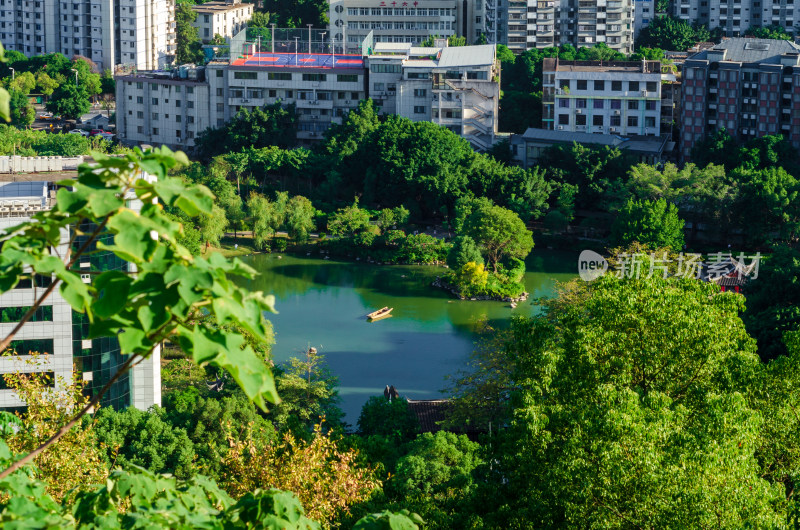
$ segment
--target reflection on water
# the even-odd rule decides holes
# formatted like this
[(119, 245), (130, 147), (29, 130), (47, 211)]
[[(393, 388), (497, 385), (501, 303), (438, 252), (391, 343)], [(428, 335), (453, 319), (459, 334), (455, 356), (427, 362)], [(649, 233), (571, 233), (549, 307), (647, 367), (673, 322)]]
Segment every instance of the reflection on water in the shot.
[[(485, 321), (496, 327), (504, 325), (512, 314), (530, 314), (535, 310), (529, 301), (512, 310), (506, 303), (460, 301), (430, 286), (430, 282), (445, 269), (422, 266), (373, 266), (357, 263), (343, 262), (267, 254), (245, 257), (245, 261), (261, 273), (251, 284), (252, 288), (275, 294), (278, 313), (267, 315), (274, 325), (276, 340), (273, 353), (276, 364), (301, 354), (310, 346), (318, 348), (325, 357), (330, 368), (339, 378), (342, 406), (350, 423), (355, 423), (362, 405), (369, 396), (381, 394), (385, 385), (395, 385), (403, 395), (412, 399), (440, 398), (445, 375), (456, 372), (472, 349), (476, 329)], [(528, 272), (525, 278), (526, 287), (533, 298), (550, 295), (555, 281), (565, 281), (576, 276), (577, 254), (536, 250), (528, 260)], [(392, 317), (376, 322), (366, 322), (365, 314), (385, 306), (394, 307)]]

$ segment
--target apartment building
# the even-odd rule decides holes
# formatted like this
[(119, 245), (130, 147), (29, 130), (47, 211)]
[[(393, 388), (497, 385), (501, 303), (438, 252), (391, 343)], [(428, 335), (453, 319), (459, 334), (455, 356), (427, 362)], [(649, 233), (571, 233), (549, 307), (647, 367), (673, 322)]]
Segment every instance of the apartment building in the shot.
[(369, 57), (369, 97), (379, 105), (382, 114), (397, 114), (416, 121), (433, 121), (467, 138), (476, 150), (489, 149), (495, 142), (499, 104), (499, 67), (496, 60), (496, 45), (434, 48), (417, 48), (407, 44), (378, 43), (375, 47), (374, 54)]
[[(543, 128), (551, 130), (621, 135), (659, 136), (661, 132), (662, 116), (662, 81), (674, 81), (674, 75), (662, 74), (660, 61), (621, 62), (601, 63), (597, 61), (562, 61), (555, 58), (545, 58), (543, 65)], [(672, 104), (670, 98), (669, 108), (671, 113)]]
[[(114, 337), (88, 339), (88, 321), (85, 316), (73, 311), (56, 289), (22, 328), (9, 347), (18, 355), (0, 357), (0, 374), (13, 373), (46, 373), (55, 388), (72, 381), (73, 371), (84, 383), (85, 392), (91, 395), (99, 391), (126, 360), (121, 354), (118, 340)], [(51, 208), (55, 200), (55, 189), (51, 181), (20, 181), (18, 169), (15, 175), (0, 175), (0, 230), (30, 220), (35, 213)], [(160, 363), (160, 348), (152, 356), (118, 379), (103, 398), (102, 405), (118, 408), (134, 406), (143, 410), (161, 402)], [(52, 281), (51, 277), (37, 276), (20, 282), (14, 289), (0, 295), (0, 334), (4, 336), (13, 329), (41, 293)], [(110, 270), (133, 271), (132, 266), (109, 252), (99, 249), (96, 242), (90, 245), (78, 264), (85, 282), (90, 284), (93, 274)], [(0, 408), (13, 409), (25, 406), (25, 404), (0, 376)], [(0, 157), (0, 173), (12, 167), (24, 167), (26, 160), (20, 157)], [(58, 250), (60, 256), (66, 255), (71, 234), (64, 230)], [(132, 193), (126, 206), (135, 210), (141, 209), (142, 204)], [(53, 179), (52, 173), (35, 173), (26, 177)], [(82, 245), (87, 235), (75, 235), (75, 245)], [(111, 244), (112, 235), (100, 235), (99, 241)], [(41, 355), (35, 358), (29, 355), (32, 351)], [(88, 226), (83, 228), (85, 233), (92, 232)], [(55, 173), (60, 178), (64, 178), (64, 173)]]
[(525, 3), (515, 0), (507, 3), (507, 34), (504, 41), (512, 51), (521, 52), (529, 48), (543, 48), (557, 46), (561, 44), (571, 44), (577, 47), (592, 46), (598, 43), (603, 43), (626, 55), (633, 53), (634, 13), (634, 0), (529, 0)]
[(182, 149), (191, 149), (198, 134), (210, 127), (219, 127), (232, 118), (242, 109), (252, 110), (276, 103), (295, 104), (298, 112), (298, 138), (302, 144), (318, 141), (332, 123), (341, 123), (341, 118), (367, 97), (365, 60), (359, 56), (292, 54), (263, 52), (251, 57), (227, 61), (214, 61), (185, 78), (155, 73), (133, 73), (117, 76), (117, 125), (119, 139), (128, 144), (165, 144)]
[(674, 16), (693, 24), (705, 24), (711, 29), (722, 28), (724, 35), (731, 37), (740, 37), (751, 27), (757, 27), (777, 25), (791, 30), (800, 20), (800, 1), (788, 0), (676, 0), (672, 5)]
[(738, 140), (742, 141), (767, 135), (784, 135), (795, 148), (800, 148), (800, 58), (800, 45), (783, 40), (732, 38), (687, 58), (683, 66), (680, 149), (682, 158), (688, 161), (693, 146), (710, 133), (723, 128)]
[(363, 41), (371, 34), (374, 43), (401, 43), (418, 44), (430, 37), (464, 36), (470, 45), (485, 31), (484, 3), (479, 0), (431, 0), (423, 3), (418, 1), (362, 0), (331, 0), (329, 15), (330, 25), (336, 47), (344, 43), (346, 53), (361, 53)]
[(175, 46), (174, 0), (68, 0), (0, 0), (0, 39), (6, 49), (16, 50), (28, 56), (47, 53), (61, 53), (68, 57), (79, 55), (89, 58), (101, 68), (111, 69), (118, 64), (128, 64), (140, 69), (154, 69), (163, 68), (174, 61)]
[(250, 3), (243, 3), (239, 0), (215, 1), (192, 5), (192, 9), (197, 14), (197, 18), (193, 24), (198, 30), (198, 34), (203, 43), (209, 44), (216, 34), (226, 38), (232, 37), (245, 28), (253, 13), (254, 5)]

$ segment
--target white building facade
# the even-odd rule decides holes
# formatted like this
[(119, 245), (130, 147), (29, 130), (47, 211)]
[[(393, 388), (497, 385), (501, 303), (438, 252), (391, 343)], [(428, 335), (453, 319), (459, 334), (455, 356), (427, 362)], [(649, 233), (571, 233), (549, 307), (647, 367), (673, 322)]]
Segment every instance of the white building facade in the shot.
[(0, 38), (5, 48), (15, 50), (29, 56), (47, 53), (61, 53), (68, 57), (79, 55), (87, 57), (103, 69), (110, 69), (119, 64), (126, 64), (141, 69), (152, 70), (166, 67), (174, 61), (175, 48), (174, 0), (82, 0), (78, 1), (40, 0), (1, 0), (0, 5)]
[[(73, 380), (73, 374), (83, 382), (85, 393), (91, 394), (103, 387), (125, 360), (120, 353), (119, 343), (115, 337), (88, 339), (88, 323), (83, 315), (74, 312), (56, 289), (16, 335), (9, 348), (16, 354), (0, 356), (0, 374), (17, 373), (44, 373), (54, 388), (61, 388)], [(161, 403), (160, 350), (159, 346), (151, 356), (116, 381), (103, 399), (102, 404), (120, 408), (131, 406), (144, 410)], [(43, 181), (27, 182), (0, 182), (0, 231), (31, 219), (35, 213), (52, 207), (54, 196), (52, 183)], [(13, 289), (0, 295), (0, 335), (6, 336), (52, 281), (50, 277), (36, 276), (21, 282)], [(92, 252), (84, 256), (77, 265), (83, 272), (82, 279), (87, 283), (92, 282), (92, 272), (111, 270), (134, 271), (131, 265), (92, 245)], [(26, 405), (0, 376), (0, 408), (18, 408)], [(25, 167), (25, 160), (18, 157), (0, 157), (0, 169)], [(58, 250), (60, 256), (66, 255), (70, 234), (64, 230)], [(132, 195), (127, 206), (134, 210), (141, 210), (142, 203)]]
[(383, 114), (397, 114), (416, 121), (431, 121), (447, 128), (469, 140), (476, 150), (488, 150), (495, 142), (499, 104), (499, 67), (496, 60), (496, 47), (492, 45), (436, 48), (416, 48), (409, 45), (376, 44), (375, 52), (369, 59), (369, 97), (375, 101)]
[[(611, 48), (627, 55), (633, 53), (634, 14), (634, 4), (632, 0), (528, 0), (526, 7), (517, 2), (509, 3), (508, 35), (507, 39), (509, 48), (518, 52), (530, 48), (544, 48), (567, 44), (571, 44), (577, 47), (591, 47), (598, 43), (604, 43)], [(519, 19), (524, 10), (526, 20)]]
[(630, 135), (657, 136), (661, 134), (662, 81), (670, 76), (662, 76), (660, 61), (625, 62), (604, 64), (590, 61), (563, 61), (548, 58), (543, 61), (543, 128), (551, 130), (630, 136)]
[(672, 5), (674, 16), (693, 24), (705, 24), (711, 29), (722, 28), (724, 36), (737, 37), (743, 36), (750, 27), (759, 27), (775, 25), (785, 28), (791, 32), (795, 25), (800, 23), (800, 2), (793, 0), (733, 0), (729, 2), (720, 0), (676, 0)]
[(418, 44), (431, 37), (464, 36), (468, 45), (474, 43), (485, 30), (486, 19), (483, 0), (434, 0), (423, 2), (414, 1), (354, 0), (331, 0), (329, 15), (330, 25), (337, 51), (344, 44), (346, 53), (360, 53), (362, 49), (362, 42), (372, 33), (374, 43), (399, 43)]
[(201, 4), (192, 5), (192, 9), (197, 13), (197, 18), (193, 24), (198, 30), (198, 34), (203, 43), (209, 44), (216, 34), (226, 38), (232, 37), (245, 28), (253, 13), (254, 5), (237, 0), (230, 2), (220, 1), (208, 2)]

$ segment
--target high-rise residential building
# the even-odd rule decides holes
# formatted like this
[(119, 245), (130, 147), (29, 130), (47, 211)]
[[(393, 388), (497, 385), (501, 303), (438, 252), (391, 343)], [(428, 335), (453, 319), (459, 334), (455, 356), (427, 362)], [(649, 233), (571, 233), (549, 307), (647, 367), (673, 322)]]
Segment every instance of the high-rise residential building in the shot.
[(633, 53), (634, 11), (634, 4), (632, 0), (529, 0), (526, 5), (515, 1), (507, 3), (508, 23), (507, 45), (514, 51), (521, 52), (528, 48), (543, 48), (567, 44), (571, 44), (577, 47), (593, 46), (598, 43), (604, 43), (611, 48), (627, 55)]
[[(72, 381), (73, 373), (83, 381), (85, 394), (92, 395), (99, 391), (126, 360), (121, 354), (118, 340), (114, 337), (88, 339), (88, 323), (84, 315), (74, 312), (56, 289), (20, 330), (10, 347), (17, 354), (0, 356), (0, 374), (37, 372), (48, 374), (53, 385), (59, 386)], [(14, 166), (16, 175), (0, 175), (0, 230), (29, 220), (37, 212), (51, 208), (55, 197), (53, 183), (46, 181), (19, 181), (19, 168), (32, 161), (19, 157), (0, 157), (0, 173)], [(134, 406), (143, 410), (161, 402), (160, 363), (160, 348), (152, 355), (116, 381), (101, 401), (102, 405), (118, 408)], [(14, 289), (0, 295), (0, 335), (5, 336), (19, 321), (42, 292), (53, 281), (50, 277), (36, 276), (18, 284)], [(132, 265), (118, 258), (112, 253), (98, 248), (95, 241), (77, 264), (84, 282), (90, 283), (94, 275), (109, 270), (133, 271)], [(0, 376), (0, 408), (23, 408), (24, 403)], [(66, 255), (71, 233), (64, 231), (57, 251), (61, 256)], [(132, 194), (128, 199), (128, 207), (134, 210), (141, 210), (142, 203)], [(76, 235), (73, 245), (81, 245), (85, 235)], [(111, 238), (111, 234), (100, 235), (100, 241)], [(35, 359), (29, 355), (32, 351), (39, 354)], [(27, 177), (36, 178), (38, 174)]]
[(175, 49), (174, 0), (104, 0), (100, 1), (26, 0), (1, 0), (0, 5), (0, 39), (6, 49), (16, 50), (29, 56), (47, 53), (61, 53), (68, 57), (78, 55), (88, 57), (101, 68), (112, 69), (115, 65), (124, 64), (140, 69), (152, 70), (166, 67), (174, 61)]
[[(662, 94), (662, 81), (674, 81), (674, 76), (662, 73), (660, 61), (637, 61), (601, 63), (597, 61), (565, 61), (554, 58), (545, 58), (543, 65), (543, 129), (621, 135), (660, 136), (662, 120), (662, 97), (672, 98), (672, 93)], [(672, 102), (670, 98), (667, 104), (671, 113)]]
[(687, 58), (683, 66), (681, 110), (680, 154), (684, 160), (689, 160), (693, 146), (707, 135), (722, 128), (738, 140), (743, 141), (767, 135), (781, 135), (788, 139), (795, 148), (800, 148), (800, 54), (800, 46), (789, 41), (745, 38), (732, 38)]
[(133, 72), (116, 76), (117, 128), (119, 140), (126, 144), (165, 144), (175, 148), (192, 149), (199, 134), (209, 127), (220, 127), (243, 109), (251, 110), (276, 103), (294, 104), (298, 115), (298, 141), (306, 145), (321, 140), (325, 131), (366, 98), (372, 98), (382, 113), (394, 113), (415, 120), (433, 121), (447, 127), (468, 139), (478, 149), (489, 149), (496, 135), (499, 98), (499, 71), (493, 45), (454, 47), (415, 48), (408, 44), (376, 43), (373, 56), (326, 54), (258, 52), (249, 45), (250, 54), (233, 53), (229, 60), (212, 61), (204, 68), (192, 68), (183, 79), (180, 74)]
[(480, 0), (432, 0), (421, 2), (414, 0), (404, 1), (384, 0), (331, 0), (329, 15), (330, 25), (337, 51), (343, 42), (347, 53), (361, 53), (364, 40), (372, 33), (372, 43), (407, 43), (416, 45), (432, 37), (446, 38), (454, 35), (465, 37), (468, 45), (474, 43), (485, 30), (484, 3)]
[(254, 3), (243, 3), (239, 0), (231, 0), (229, 1), (215, 1), (192, 5), (192, 10), (197, 14), (197, 18), (193, 24), (198, 30), (198, 34), (203, 43), (209, 44), (216, 34), (225, 38), (231, 38), (245, 28), (254, 11)]
[(709, 29), (722, 28), (724, 36), (735, 37), (740, 37), (751, 27), (760, 27), (774, 25), (780, 26), (791, 30), (800, 20), (800, 2), (793, 0), (676, 0), (672, 5), (673, 15), (692, 24), (700, 24), (707, 25)]

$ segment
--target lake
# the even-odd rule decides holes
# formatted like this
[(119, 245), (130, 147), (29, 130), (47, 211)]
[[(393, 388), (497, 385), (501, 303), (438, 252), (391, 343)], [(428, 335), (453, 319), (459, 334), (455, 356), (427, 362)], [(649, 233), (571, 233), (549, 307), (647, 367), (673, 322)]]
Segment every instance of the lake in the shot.
[[(394, 385), (402, 396), (412, 399), (433, 399), (442, 397), (440, 390), (446, 386), (445, 375), (457, 373), (471, 352), (482, 322), (488, 322), (493, 326), (505, 326), (513, 314), (531, 315), (536, 310), (529, 300), (512, 310), (507, 303), (497, 302), (458, 300), (445, 292), (430, 286), (431, 281), (447, 269), (429, 266), (379, 266), (348, 262), (272, 254), (259, 254), (241, 258), (261, 273), (248, 287), (275, 295), (278, 314), (267, 314), (274, 327), (276, 343), (273, 347), (274, 362), (281, 363), (292, 357), (302, 357), (310, 346), (317, 348), (340, 383), (341, 406), (349, 423), (355, 424), (362, 405), (370, 396), (381, 395), (386, 385)], [(532, 298), (551, 295), (556, 281), (565, 281), (577, 277), (577, 253), (540, 250), (532, 253), (527, 260), (526, 287)], [(393, 307), (392, 317), (375, 322), (367, 322), (364, 315), (385, 306)]]

